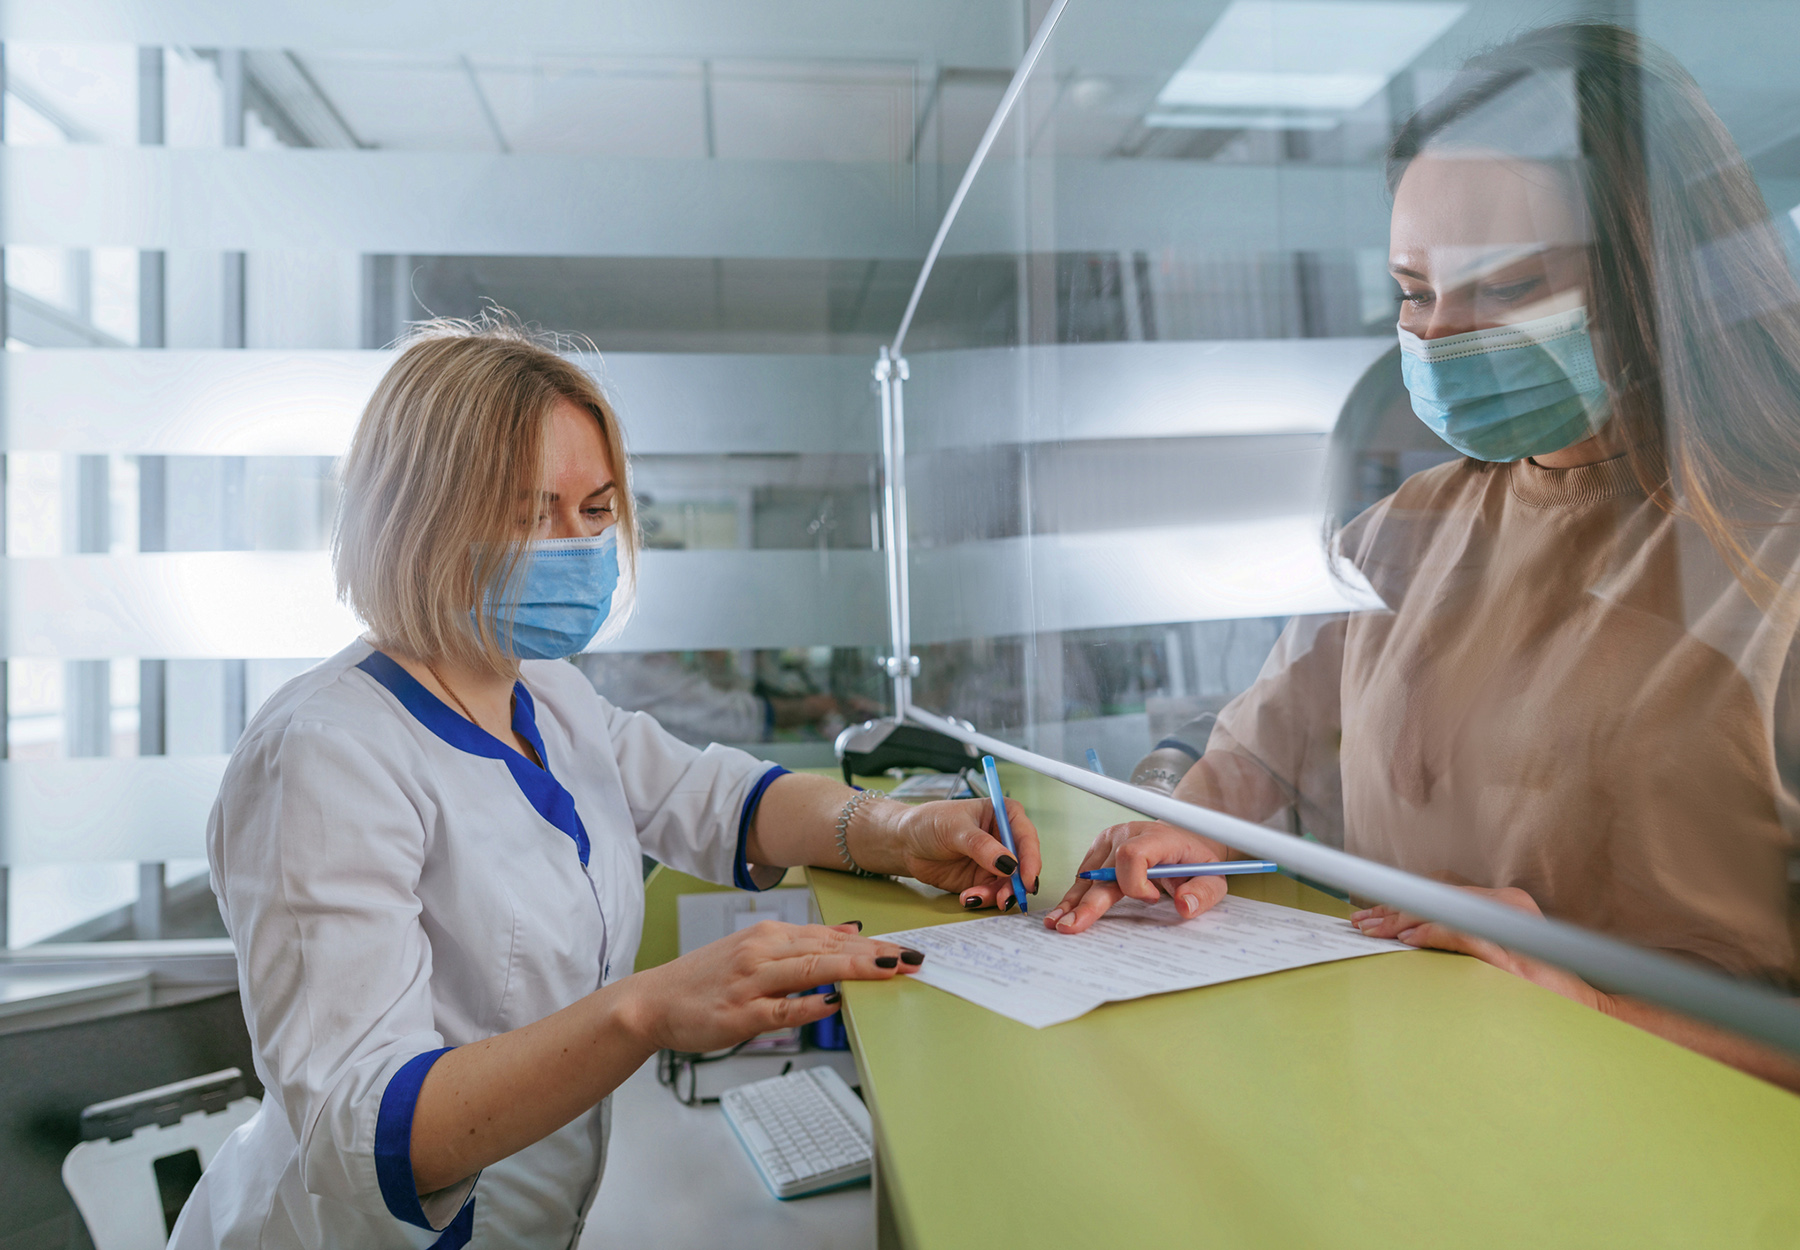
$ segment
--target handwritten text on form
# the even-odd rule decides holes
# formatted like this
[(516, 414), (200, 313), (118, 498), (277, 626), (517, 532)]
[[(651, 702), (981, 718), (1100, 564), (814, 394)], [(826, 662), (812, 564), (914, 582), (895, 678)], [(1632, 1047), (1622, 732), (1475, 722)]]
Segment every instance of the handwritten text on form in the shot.
[(881, 940), (912, 947), (929, 955), (915, 978), (1037, 1029), (1075, 1019), (1103, 1003), (1204, 986), (1322, 962), (1415, 949), (1397, 941), (1365, 937), (1345, 920), (1229, 895), (1211, 910), (1194, 920), (1181, 921), (1170, 902), (1152, 907), (1126, 899), (1082, 935), (1066, 935), (1045, 929), (1040, 915), (1007, 915), (881, 935)]

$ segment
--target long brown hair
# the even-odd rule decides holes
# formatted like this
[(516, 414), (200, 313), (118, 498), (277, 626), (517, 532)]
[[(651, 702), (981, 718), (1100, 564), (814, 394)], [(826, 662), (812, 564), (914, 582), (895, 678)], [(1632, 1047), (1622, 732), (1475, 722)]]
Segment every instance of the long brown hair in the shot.
[(1751, 592), (1761, 599), (1776, 589), (1769, 571), (1755, 566), (1745, 531), (1776, 519), (1800, 497), (1800, 291), (1748, 165), (1690, 75), (1666, 52), (1628, 29), (1604, 23), (1569, 23), (1538, 28), (1470, 61), (1446, 89), (1405, 123), (1388, 150), (1387, 173), (1391, 193), (1412, 160), (1434, 142), (1510, 93), (1562, 92), (1570, 103), (1578, 149), (1572, 162), (1590, 222), (1590, 313), (1596, 357), (1628, 446), (1629, 463), (1645, 493), (1665, 509), (1694, 519)]

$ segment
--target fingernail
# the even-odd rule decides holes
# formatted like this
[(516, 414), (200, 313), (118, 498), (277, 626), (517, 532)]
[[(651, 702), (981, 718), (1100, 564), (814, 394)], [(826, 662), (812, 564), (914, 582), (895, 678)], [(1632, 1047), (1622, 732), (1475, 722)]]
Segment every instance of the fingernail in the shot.
[(1190, 916), (1197, 914), (1199, 905), (1197, 899), (1190, 895), (1185, 895), (1181, 897), (1181, 908), (1184, 913)]
[(1039, 878), (1034, 878), (1028, 892), (1035, 896), (1039, 891)]
[(1067, 932), (1073, 926), (1074, 920), (1072, 915), (1066, 916), (1058, 920), (1056, 926), (1059, 931)]
[(1064, 909), (1058, 907), (1049, 912), (1045, 918), (1047, 923), (1053, 924), (1062, 917), (1064, 913)]
[(841, 1000), (841, 993), (835, 991), (826, 995), (824, 1000), (827, 1004), (834, 1005), (838, 1004)]
[(1398, 940), (1405, 942), (1410, 942), (1413, 936), (1419, 931), (1417, 926), (1401, 932), (1398, 936)]
[(974, 909), (980, 907), (982, 903), (980, 895), (972, 895), (962, 899), (962, 906), (966, 909)]
[(894, 956), (882, 956), (876, 958), (874, 962), (878, 968), (891, 969), (896, 967), (899, 961), (898, 957)]
[(996, 860), (996, 867), (1002, 875), (1011, 875), (1017, 871), (1018, 864), (1015, 858), (1010, 855), (1004, 854)]
[(843, 923), (851, 924), (855, 926), (857, 931), (861, 932), (863, 928), (863, 923), (859, 920), (850, 920)]
[(900, 960), (910, 966), (917, 966), (925, 960), (924, 952), (908, 948), (903, 950)]
[(1372, 913), (1368, 908), (1354, 912), (1350, 918), (1354, 922), (1359, 922)]
[(1002, 908), (1003, 913), (1010, 913), (1013, 909), (1015, 905), (1015, 900), (1009, 897), (1006, 901)]

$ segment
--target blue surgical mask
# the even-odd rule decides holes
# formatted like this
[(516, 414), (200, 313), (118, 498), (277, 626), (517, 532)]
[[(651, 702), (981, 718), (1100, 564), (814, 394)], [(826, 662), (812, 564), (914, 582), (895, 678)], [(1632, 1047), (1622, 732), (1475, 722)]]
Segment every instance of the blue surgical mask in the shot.
[(1596, 365), (1584, 306), (1541, 318), (1427, 341), (1399, 328), (1402, 374), (1416, 415), (1446, 442), (1463, 454), (1483, 461), (1510, 462), (1559, 450), (1595, 433), (1607, 417), (1607, 392)]
[(561, 659), (578, 653), (596, 636), (610, 615), (620, 575), (616, 526), (596, 537), (549, 540), (527, 543), (511, 580), (518, 589), (516, 596), (488, 596), (501, 648), (521, 659)]

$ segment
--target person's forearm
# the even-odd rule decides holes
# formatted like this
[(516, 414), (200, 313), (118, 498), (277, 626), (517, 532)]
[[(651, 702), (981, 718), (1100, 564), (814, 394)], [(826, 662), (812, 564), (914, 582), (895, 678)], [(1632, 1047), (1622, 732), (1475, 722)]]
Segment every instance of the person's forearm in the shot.
[(432, 1066), (420, 1090), (413, 1117), (411, 1155), (417, 1192), (425, 1194), (450, 1186), (556, 1131), (611, 1093), (656, 1050), (634, 1002), (633, 977), (595, 992), (533, 1024), (449, 1051)]
[[(1258, 823), (1266, 819), (1282, 806), (1283, 797), (1266, 772), (1231, 752), (1216, 752), (1202, 757), (1181, 779), (1171, 796), (1178, 800)], [(1238, 857), (1236, 852), (1219, 844), (1220, 858)]]
[[(816, 866), (838, 868), (845, 866), (836, 845), (836, 825), (845, 804), (855, 792), (835, 779), (806, 774), (790, 774), (778, 778), (768, 788), (759, 802), (746, 845), (746, 860), (755, 865), (773, 867)], [(858, 866), (874, 872), (900, 872), (902, 865), (886, 860), (887, 849), (898, 844), (892, 826), (907, 806), (875, 794), (858, 805), (850, 832), (850, 848)]]
[(1752, 1075), (1800, 1094), (1800, 1058), (1642, 1000), (1619, 995), (1601, 995), (1601, 1008), (1607, 1014)]

